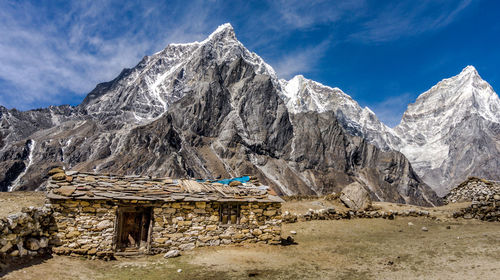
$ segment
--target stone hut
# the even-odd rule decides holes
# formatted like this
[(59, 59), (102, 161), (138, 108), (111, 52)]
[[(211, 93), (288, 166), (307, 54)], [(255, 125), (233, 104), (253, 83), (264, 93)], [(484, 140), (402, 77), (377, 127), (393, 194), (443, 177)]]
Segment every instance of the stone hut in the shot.
[(97, 255), (99, 257), (109, 257), (116, 254), (160, 253), (172, 250), (186, 250), (201, 246), (214, 246), (233, 243), (279, 243), (281, 235), (281, 204), (283, 200), (250, 177), (246, 180), (220, 182), (180, 179), (142, 177), (138, 176), (124, 176), (84, 173), (70, 171), (53, 174), (47, 187), (48, 203), (52, 209), (56, 227), (53, 252), (61, 254)]

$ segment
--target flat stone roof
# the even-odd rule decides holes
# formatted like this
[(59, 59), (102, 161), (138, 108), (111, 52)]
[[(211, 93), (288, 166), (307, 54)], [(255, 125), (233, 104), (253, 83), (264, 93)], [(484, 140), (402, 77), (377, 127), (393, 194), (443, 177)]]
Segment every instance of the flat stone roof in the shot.
[(251, 177), (249, 181), (244, 183), (238, 182), (227, 185), (213, 181), (207, 181), (188, 179), (154, 178), (147, 176), (129, 176), (106, 174), (100, 174), (72, 171), (64, 171), (60, 169), (54, 169), (49, 172), (50, 177), (47, 189), (47, 198), (52, 199), (110, 200), (133, 200), (170, 202), (179, 201), (205, 201), (234, 202), (284, 202), (281, 198), (271, 193), (269, 187), (261, 185), (255, 178)]

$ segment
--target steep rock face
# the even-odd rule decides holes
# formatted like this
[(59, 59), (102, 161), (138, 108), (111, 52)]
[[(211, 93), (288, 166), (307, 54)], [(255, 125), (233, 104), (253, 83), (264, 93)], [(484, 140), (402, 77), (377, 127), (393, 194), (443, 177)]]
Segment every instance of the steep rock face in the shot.
[(434, 188), (439, 195), (445, 195), (453, 187), (470, 176), (475, 176), (498, 180), (500, 177), (500, 100), (489, 84), (481, 78), (474, 67), (468, 66), (458, 75), (440, 82), (429, 90), (418, 97), (415, 103), (409, 105), (400, 124), (393, 130), (402, 139), (404, 144), (395, 147), (408, 157), (415, 169), (428, 184)]
[(438, 203), (438, 198), (413, 172), (404, 156), (396, 152), (384, 152), (360, 138), (346, 134), (332, 113), (320, 113), (313, 112), (297, 114), (290, 117), (269, 76), (256, 74), (252, 66), (240, 58), (229, 65), (216, 66), (205, 75), (210, 82), (171, 105), (167, 113), (151, 124), (134, 129), (129, 135), (113, 160), (101, 166), (101, 170), (120, 173), (140, 173), (178, 177), (186, 176), (207, 178), (242, 175), (248, 173), (257, 175), (264, 182), (273, 186), (283, 194), (323, 194), (339, 191), (347, 184), (359, 180), (368, 186), (368, 190), (374, 199), (425, 205)]
[(410, 163), (401, 153), (394, 151), (384, 151), (360, 137), (352, 136), (345, 132), (333, 113), (327, 112), (319, 114), (315, 112), (299, 113), (293, 116), (294, 132), (294, 138), (291, 149), (290, 164), (312, 188), (317, 193), (328, 193), (332, 191), (340, 191), (342, 187), (354, 181), (358, 181), (367, 186), (373, 200), (391, 201), (423, 205), (430, 205), (438, 202), (438, 198), (432, 190), (419, 179), (412, 169)]
[(348, 95), (338, 88), (332, 88), (321, 84), (312, 80), (304, 78), (301, 74), (288, 81), (284, 80), (280, 80), (281, 89), (281, 95), (287, 105), (290, 112), (297, 113), (312, 111), (321, 113), (328, 111), (334, 112), (337, 118), (342, 125), (351, 135), (360, 136), (382, 149), (387, 150), (392, 147), (400, 145), (400, 140), (391, 129), (381, 122), (371, 110), (367, 107), (362, 108), (359, 104)]
[(273, 70), (259, 56), (249, 51), (237, 40), (232, 26), (228, 24), (223, 24), (204, 41), (185, 44), (170, 44), (165, 49), (150, 56), (144, 57), (140, 63), (132, 69), (126, 69), (116, 78), (110, 82), (99, 84), (84, 100), (77, 108), (92, 116), (107, 120), (117, 118), (121, 120), (128, 119), (140, 124), (147, 123), (165, 112), (171, 104), (178, 100), (196, 88), (201, 75), (206, 72), (206, 68), (215, 63), (220, 64), (230, 62), (240, 57), (249, 63), (257, 67), (256, 71), (261, 74), (275, 75)]
[(253, 174), (282, 194), (324, 194), (340, 190), (348, 184), (357, 181), (366, 185), (373, 199), (427, 205), (438, 203), (438, 198), (415, 174), (406, 158), (398, 152), (381, 150), (360, 137), (353, 136), (345, 131), (346, 123), (340, 123), (333, 112), (295, 112), (290, 114), (282, 98), (282, 87), (273, 70), (256, 55), (248, 51), (236, 38), (231, 26), (223, 25), (203, 42), (168, 46), (165, 50), (144, 59), (134, 69), (126, 69), (113, 81), (98, 85), (77, 108), (71, 108), (64, 121), (50, 123), (7, 142), (0, 154), (2, 168), (11, 172), (1, 178), (3, 185), (21, 189), (34, 189), (42, 185), (46, 173), (52, 166), (61, 165), (75, 170), (161, 176), (214, 178)]
[(74, 108), (69, 106), (51, 106), (45, 109), (40, 109), (23, 112), (14, 109), (8, 110), (4, 107), (0, 106), (0, 170), (4, 171), (0, 173), (0, 191), (6, 191), (11, 189), (13, 185), (18, 185), (24, 182), (21, 177), (24, 177), (28, 168), (32, 165), (33, 152), (36, 146), (36, 142), (30, 139), (33, 134), (58, 125), (73, 118), (79, 118), (74, 112)]
[(500, 179), (500, 115), (500, 100), (489, 84), (481, 78), (474, 67), (468, 66), (459, 75), (442, 81), (428, 91), (419, 96), (415, 103), (409, 105), (400, 124), (392, 129), (381, 123), (370, 109), (361, 107), (350, 97), (337, 88), (331, 88), (305, 78), (299, 75), (288, 81), (280, 80), (282, 90), (281, 94), (290, 112), (334, 112), (341, 125), (349, 134), (362, 137), (383, 150), (393, 149), (402, 152), (410, 161), (413, 167), (423, 180), (442, 196), (451, 188), (469, 176), (478, 176), (496, 180)]

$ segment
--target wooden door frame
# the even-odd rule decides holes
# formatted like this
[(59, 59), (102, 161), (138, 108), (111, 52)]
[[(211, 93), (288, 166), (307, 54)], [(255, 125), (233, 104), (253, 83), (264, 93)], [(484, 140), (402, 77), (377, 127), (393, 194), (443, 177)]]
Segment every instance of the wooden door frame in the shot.
[[(123, 206), (118, 206), (116, 210), (115, 229), (113, 237), (113, 242), (112, 247), (114, 252), (117, 252), (118, 249), (121, 249), (120, 244), (120, 236), (123, 230), (123, 214), (132, 212), (137, 214), (142, 213), (141, 225), (139, 226), (140, 232), (139, 245), (139, 249), (143, 238), (143, 233), (146, 232), (146, 236), (144, 236), (146, 241), (146, 253), (150, 253), (151, 247), (151, 242), (152, 226), (154, 218), (153, 216), (154, 212), (153, 210), (154, 206), (143, 206), (125, 205), (121, 205)], [(146, 222), (147, 212), (149, 212), (149, 225), (147, 229), (144, 228)]]

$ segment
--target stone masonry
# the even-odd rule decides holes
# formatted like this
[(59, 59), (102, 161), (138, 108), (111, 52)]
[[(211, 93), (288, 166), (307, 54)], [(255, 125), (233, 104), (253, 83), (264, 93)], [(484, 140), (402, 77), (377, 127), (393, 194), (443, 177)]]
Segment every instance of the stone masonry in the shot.
[(215, 246), (234, 243), (279, 243), (281, 235), (281, 216), (280, 203), (240, 203), (240, 224), (230, 225), (224, 225), (219, 222), (219, 212), (220, 202), (168, 202), (159, 204), (133, 200), (129, 201), (116, 201), (52, 200), (53, 214), (57, 228), (53, 253), (62, 254), (92, 255), (107, 258), (112, 256), (116, 245), (114, 240), (118, 205), (132, 205), (144, 207), (153, 207), (153, 223), (151, 237), (150, 253), (156, 253), (165, 252), (173, 249), (182, 250), (188, 250), (203, 246)]
[(100, 257), (108, 257), (113, 255), (113, 247), (114, 228), (116, 217), (116, 212), (117, 206), (111, 204), (107, 201), (61, 200), (57, 201), (52, 201), (53, 214), (57, 230), (54, 239), (55, 245), (52, 252), (59, 254), (69, 254), (96, 255)]
[(247, 203), (241, 204), (240, 223), (236, 225), (221, 225), (219, 222), (219, 202), (199, 202), (191, 203), (187, 202), (177, 203), (168, 203), (154, 209), (154, 223), (152, 239), (152, 247), (155, 252), (162, 252), (174, 249), (184, 250), (204, 246), (216, 246), (221, 244), (240, 243), (279, 243), (281, 234), (281, 207), (280, 203)]
[(3, 264), (14, 258), (33, 257), (50, 253), (50, 238), (53, 232), (53, 221), (50, 208), (44, 207), (30, 207), (28, 208), (23, 208), (21, 213), (16, 213), (0, 219), (0, 263)]

